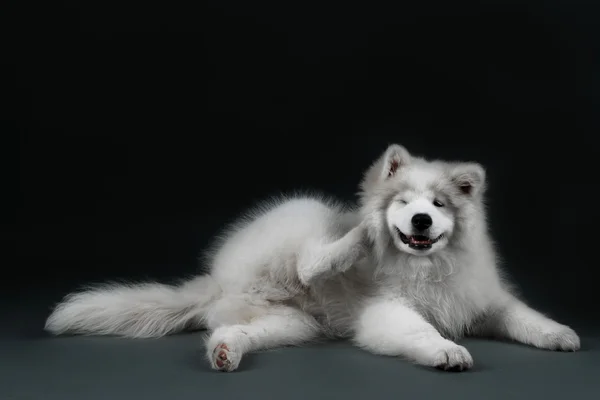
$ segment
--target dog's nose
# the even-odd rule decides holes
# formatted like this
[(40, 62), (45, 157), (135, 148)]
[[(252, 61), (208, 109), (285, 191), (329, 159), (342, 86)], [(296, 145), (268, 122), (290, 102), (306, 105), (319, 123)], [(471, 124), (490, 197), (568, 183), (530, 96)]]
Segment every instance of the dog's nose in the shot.
[(424, 230), (428, 228), (432, 225), (433, 221), (429, 214), (420, 213), (416, 214), (412, 217), (411, 222), (414, 227), (419, 230)]

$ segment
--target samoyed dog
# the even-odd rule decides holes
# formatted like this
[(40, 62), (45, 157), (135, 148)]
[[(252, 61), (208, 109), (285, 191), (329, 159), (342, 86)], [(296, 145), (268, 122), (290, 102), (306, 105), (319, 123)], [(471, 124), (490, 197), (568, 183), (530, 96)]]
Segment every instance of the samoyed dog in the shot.
[(119, 284), (109, 283), (70, 294), (58, 304), (47, 320), (45, 329), (54, 334), (115, 335), (134, 338), (159, 337), (189, 329), (207, 329), (210, 333), (206, 341), (207, 357), (213, 369), (224, 371), (235, 371), (245, 353), (282, 346), (299, 345), (323, 336), (350, 338), (357, 346), (376, 354), (400, 357), (420, 365), (449, 370), (466, 370), (473, 366), (473, 360), (467, 349), (455, 342), (465, 336), (482, 336), (510, 340), (549, 350), (574, 351), (580, 349), (580, 339), (572, 329), (532, 309), (514, 295), (498, 267), (494, 247), (488, 233), (484, 200), (486, 181), (484, 168), (477, 163), (430, 160), (413, 155), (400, 145), (391, 145), (368, 169), (361, 183), (359, 207), (354, 209), (326, 199), (309, 196), (278, 200), (253, 211), (228, 229), (207, 257), (208, 273), (173, 285), (154, 283)]

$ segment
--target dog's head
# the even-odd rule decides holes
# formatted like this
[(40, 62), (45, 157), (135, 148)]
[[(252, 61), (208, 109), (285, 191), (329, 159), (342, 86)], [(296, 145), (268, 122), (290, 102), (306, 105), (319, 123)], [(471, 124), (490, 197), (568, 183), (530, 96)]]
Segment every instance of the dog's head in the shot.
[(485, 186), (485, 171), (482, 166), (476, 163), (466, 162), (429, 161), (412, 155), (401, 145), (391, 145), (384, 153), (368, 170), (361, 185), (361, 205), (364, 218), (368, 220), (370, 227), (370, 236), (380, 241), (391, 242), (399, 251), (416, 256), (428, 256), (440, 251), (450, 244), (460, 242), (462, 233), (469, 229), (469, 223), (473, 220), (474, 214), (481, 211), (482, 197)]

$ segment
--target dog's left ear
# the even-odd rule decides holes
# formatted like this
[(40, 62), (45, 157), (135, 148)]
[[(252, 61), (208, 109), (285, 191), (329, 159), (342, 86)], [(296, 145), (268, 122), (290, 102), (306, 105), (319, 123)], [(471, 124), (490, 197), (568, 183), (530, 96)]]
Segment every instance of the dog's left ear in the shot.
[(482, 193), (485, 187), (486, 173), (482, 165), (471, 162), (469, 163), (463, 163), (459, 164), (453, 169), (451, 177), (452, 182), (457, 186), (460, 191), (460, 193), (466, 196), (473, 197)]

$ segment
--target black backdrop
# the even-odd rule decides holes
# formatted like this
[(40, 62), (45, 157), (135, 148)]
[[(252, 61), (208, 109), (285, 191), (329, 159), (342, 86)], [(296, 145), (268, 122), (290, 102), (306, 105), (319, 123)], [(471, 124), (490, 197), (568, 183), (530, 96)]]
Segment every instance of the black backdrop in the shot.
[(598, 204), (596, 170), (600, 68), (598, 57), (598, 8), (581, 1), (526, 1), (345, 2), (335, 5), (307, 2), (206, 1), (202, 2), (60, 2), (33, 6), (21, 2), (18, 16), (9, 15), (11, 54), (4, 61), (9, 90), (5, 109), (7, 134), (19, 134), (19, 194), (16, 214), (9, 214), (6, 244), (17, 238), (17, 268), (7, 267), (6, 292), (19, 296), (6, 304), (27, 307), (35, 303), (40, 319), (59, 296), (85, 282), (121, 278), (169, 279), (196, 271), (198, 255), (225, 224), (257, 201), (281, 191), (313, 188), (352, 201), (362, 172), (392, 141), (427, 156), (480, 161), (488, 168), (491, 228), (507, 269), (531, 303), (577, 327), (595, 322), (596, 300)]

